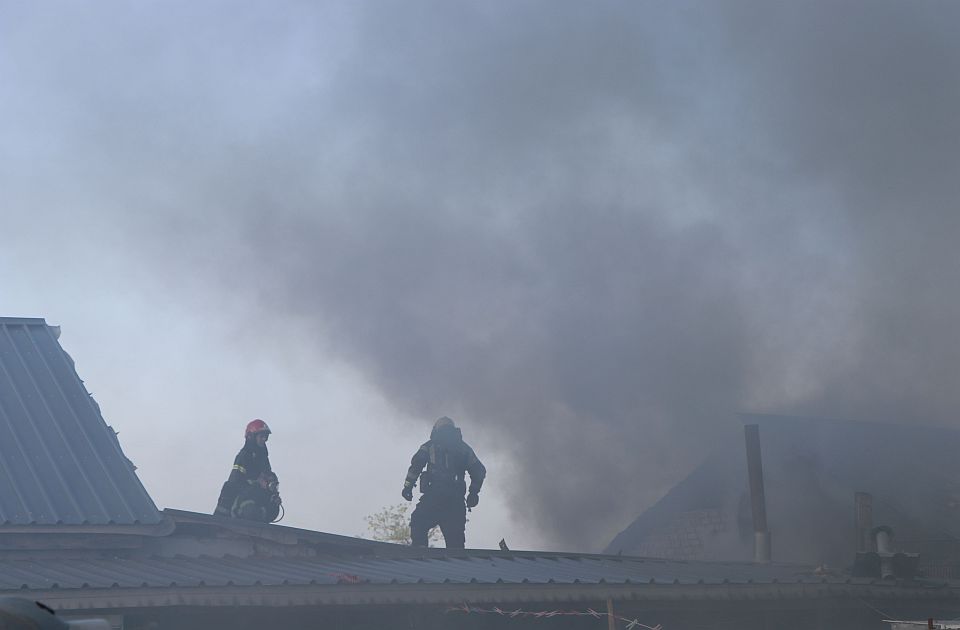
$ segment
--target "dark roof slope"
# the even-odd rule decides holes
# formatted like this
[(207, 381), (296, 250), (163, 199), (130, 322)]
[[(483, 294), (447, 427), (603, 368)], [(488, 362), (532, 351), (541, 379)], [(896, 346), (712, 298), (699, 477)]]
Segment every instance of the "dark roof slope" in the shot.
[(135, 473), (132, 463), (124, 456), (114, 431), (105, 422), (97, 405), (85, 388), (75, 370), (73, 362), (58, 343), (59, 329), (47, 325), (43, 319), (0, 318), (0, 433), (0, 531), (15, 526), (78, 525), (150, 525), (159, 523), (162, 517)]

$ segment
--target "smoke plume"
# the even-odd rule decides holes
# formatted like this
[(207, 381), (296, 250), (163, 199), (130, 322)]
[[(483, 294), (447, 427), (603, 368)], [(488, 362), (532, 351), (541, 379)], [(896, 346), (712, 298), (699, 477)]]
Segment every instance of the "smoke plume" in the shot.
[(52, 155), (87, 152), (63, 186), (78, 193), (79, 203), (115, 208), (109, 223), (124, 247), (163, 272), (166, 284), (188, 277), (213, 295), (245, 295), (258, 310), (224, 316), (289, 326), (301, 342), (352, 364), (399, 409), (428, 421), (449, 414), (464, 426), (465, 437), (509, 453), (515, 514), (560, 545), (597, 548), (696, 463), (717, 437), (734, 429), (735, 410), (795, 412), (872, 420), (952, 423), (959, 397), (951, 379), (960, 358), (960, 270), (957, 257), (960, 119), (959, 4), (870, 1), (851, 2), (376, 2), (360, 10), (287, 2), (259, 10), (232, 4), (179, 5), (176, 11), (128, 7), (92, 16), (75, 6), (71, 30), (48, 16), (26, 16), (9, 32), (56, 38), (59, 52), (41, 51), (29, 63), (48, 84), (20, 78), (25, 96), (44, 94), (38, 105), (5, 112), (58, 120), (37, 143)]

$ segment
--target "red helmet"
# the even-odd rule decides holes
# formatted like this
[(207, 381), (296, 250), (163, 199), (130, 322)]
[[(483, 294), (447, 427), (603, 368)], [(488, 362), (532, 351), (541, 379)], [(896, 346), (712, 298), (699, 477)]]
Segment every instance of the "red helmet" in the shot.
[(267, 423), (260, 419), (254, 419), (246, 425), (245, 434), (245, 438), (247, 438), (258, 433), (266, 433), (270, 435), (271, 431)]

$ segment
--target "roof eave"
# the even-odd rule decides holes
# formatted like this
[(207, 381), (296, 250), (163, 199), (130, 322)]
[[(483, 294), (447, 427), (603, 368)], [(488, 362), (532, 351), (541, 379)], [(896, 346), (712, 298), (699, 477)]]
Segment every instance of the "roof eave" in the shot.
[(399, 545), (377, 541), (275, 524), (269, 524), (234, 518), (217, 516), (195, 512), (166, 508), (162, 513), (165, 519), (170, 519), (174, 524), (193, 525), (260, 538), (283, 544), (298, 544), (304, 542), (333, 544), (349, 548), (359, 547), (384, 551), (410, 548)]
[(458, 605), (463, 603), (556, 602), (593, 601), (608, 599), (652, 603), (708, 601), (806, 600), (876, 598), (911, 600), (960, 600), (960, 588), (948, 586), (934, 589), (898, 585), (829, 583), (813, 584), (682, 585), (636, 584), (533, 584), (499, 583), (495, 584), (393, 584), (387, 585), (353, 584), (331, 585), (193, 587), (23, 590), (17, 594), (40, 600), (59, 610), (115, 610), (135, 608), (202, 606), (207, 607), (264, 606), (383, 605)]
[(162, 514), (159, 522), (147, 524), (57, 524), (53, 525), (39, 524), (22, 525), (16, 524), (0, 525), (0, 535), (12, 534), (35, 535), (43, 536), (50, 535), (60, 536), (77, 534), (81, 535), (98, 534), (106, 534), (152, 536), (158, 537), (170, 535), (175, 530), (175, 521), (168, 516)]

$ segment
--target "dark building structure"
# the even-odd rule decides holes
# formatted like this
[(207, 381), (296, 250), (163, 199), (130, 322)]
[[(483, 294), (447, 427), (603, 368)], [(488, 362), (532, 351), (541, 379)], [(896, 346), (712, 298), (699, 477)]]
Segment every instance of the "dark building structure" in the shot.
[(856, 576), (803, 564), (669, 560), (617, 555), (519, 551), (419, 549), (306, 530), (168, 509), (158, 511), (58, 342), (56, 330), (40, 319), (0, 319), (0, 426), (8, 437), (0, 442), (0, 593), (42, 600), (64, 615), (101, 616), (123, 630), (218, 630), (336, 628), (627, 628), (632, 620), (653, 628), (886, 628), (884, 614), (905, 618), (947, 617), (960, 609), (960, 583), (944, 579), (886, 579)]
[[(920, 553), (921, 570), (929, 577), (958, 577), (960, 567), (960, 470), (951, 463), (960, 449), (960, 432), (942, 428), (744, 414), (743, 422), (760, 427), (767, 516), (772, 537), (772, 555), (775, 560), (843, 568), (853, 566), (858, 544), (855, 528), (855, 496), (865, 492), (870, 498), (872, 524), (889, 526), (894, 533), (894, 543), (901, 550)], [(608, 545), (606, 552), (691, 560), (748, 560), (753, 558), (753, 534), (747, 464), (741, 435), (732, 435), (730, 443), (721, 445), (703, 464), (634, 521)]]

